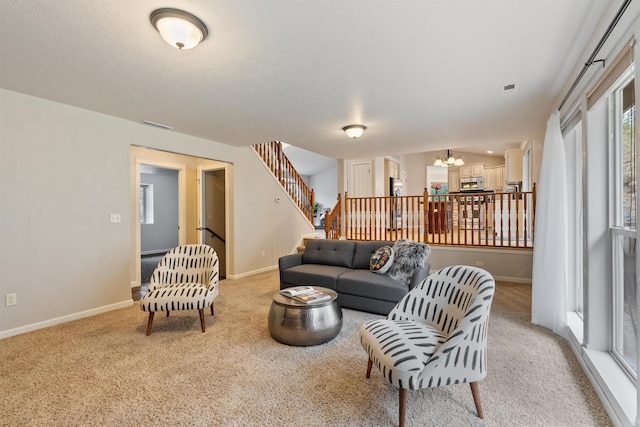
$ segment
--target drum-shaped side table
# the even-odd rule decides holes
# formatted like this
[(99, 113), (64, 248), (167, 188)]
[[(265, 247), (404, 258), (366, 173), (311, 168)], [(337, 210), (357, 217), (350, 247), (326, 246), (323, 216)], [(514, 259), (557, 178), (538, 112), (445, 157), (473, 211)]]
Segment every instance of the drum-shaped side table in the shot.
[(308, 346), (321, 344), (330, 341), (338, 335), (342, 326), (342, 311), (337, 299), (337, 294), (331, 289), (313, 286), (314, 288), (331, 296), (331, 300), (314, 304), (306, 304), (283, 295), (278, 292), (274, 294), (268, 317), (268, 325), (271, 336), (276, 340), (287, 345), (302, 346)]

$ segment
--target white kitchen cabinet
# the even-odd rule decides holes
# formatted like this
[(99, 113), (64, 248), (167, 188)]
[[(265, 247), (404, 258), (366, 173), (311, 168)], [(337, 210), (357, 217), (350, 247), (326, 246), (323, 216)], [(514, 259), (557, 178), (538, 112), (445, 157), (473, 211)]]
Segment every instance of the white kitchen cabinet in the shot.
[(454, 192), (459, 192), (460, 190), (460, 175), (459, 170), (452, 170), (451, 167), (448, 171), (448, 189), (449, 193)]
[(459, 178), (467, 178), (484, 177), (484, 164), (470, 164), (464, 165), (459, 167)]
[(495, 189), (495, 168), (493, 167), (488, 167), (484, 168), (484, 188), (485, 190), (494, 191)]
[(471, 171), (472, 177), (484, 177), (484, 164), (472, 164), (471, 167)]
[(499, 166), (494, 168), (494, 191), (499, 192), (504, 191), (505, 183), (504, 175), (505, 167), (506, 166)]
[(516, 149), (512, 150), (505, 150), (505, 182), (522, 182), (522, 159), (523, 151), (520, 149)]

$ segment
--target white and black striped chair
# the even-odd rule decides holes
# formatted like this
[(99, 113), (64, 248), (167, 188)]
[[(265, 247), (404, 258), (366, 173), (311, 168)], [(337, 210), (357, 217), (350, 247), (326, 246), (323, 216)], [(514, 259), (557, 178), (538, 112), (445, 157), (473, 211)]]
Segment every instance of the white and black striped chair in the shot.
[(212, 247), (202, 244), (181, 245), (168, 252), (158, 264), (152, 275), (147, 292), (140, 300), (140, 307), (142, 311), (149, 313), (146, 335), (150, 335), (155, 311), (166, 311), (168, 317), (170, 311), (181, 310), (199, 310), (202, 333), (205, 332), (204, 309), (210, 306), (212, 316), (214, 313), (213, 302), (218, 294), (219, 271), (218, 256)]
[(482, 269), (466, 266), (450, 266), (433, 273), (405, 296), (392, 310), (386, 319), (370, 320), (360, 327), (360, 340), (369, 357), (366, 377), (370, 377), (373, 364), (389, 382), (399, 388), (399, 425), (404, 426), (406, 405), (406, 391), (462, 383), (470, 383), (474, 401), (479, 418), (484, 418), (479, 396), (477, 381), (485, 378), (487, 371), (487, 330), (489, 315), (496, 282), (489, 273)]

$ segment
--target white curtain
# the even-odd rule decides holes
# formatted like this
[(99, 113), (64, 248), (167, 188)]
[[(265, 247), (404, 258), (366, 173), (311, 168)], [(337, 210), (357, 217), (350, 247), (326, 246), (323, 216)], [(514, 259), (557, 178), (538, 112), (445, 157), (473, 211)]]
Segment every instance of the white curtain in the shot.
[(537, 186), (532, 281), (532, 323), (546, 327), (561, 335), (566, 335), (567, 315), (567, 305), (568, 251), (567, 184), (565, 154), (564, 144), (560, 127), (559, 111), (555, 113), (548, 119), (540, 172)]

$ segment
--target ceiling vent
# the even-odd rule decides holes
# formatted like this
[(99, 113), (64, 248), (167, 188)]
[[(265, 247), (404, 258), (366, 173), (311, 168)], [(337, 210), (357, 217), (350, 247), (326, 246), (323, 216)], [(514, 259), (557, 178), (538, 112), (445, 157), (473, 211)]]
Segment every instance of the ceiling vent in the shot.
[(167, 130), (172, 130), (173, 128), (173, 127), (150, 121), (144, 119), (143, 124)]
[(502, 96), (514, 94), (517, 92), (516, 84), (514, 83), (508, 83), (510, 84), (506, 84), (502, 85), (501, 90), (501, 94)]

